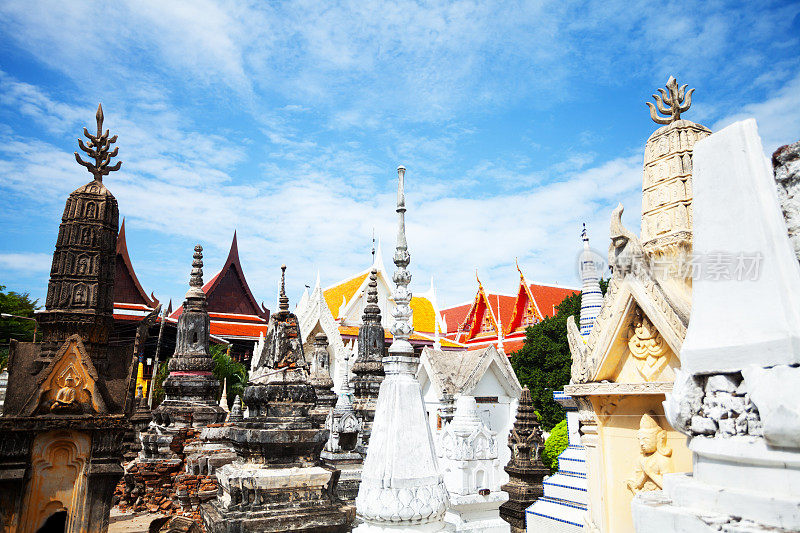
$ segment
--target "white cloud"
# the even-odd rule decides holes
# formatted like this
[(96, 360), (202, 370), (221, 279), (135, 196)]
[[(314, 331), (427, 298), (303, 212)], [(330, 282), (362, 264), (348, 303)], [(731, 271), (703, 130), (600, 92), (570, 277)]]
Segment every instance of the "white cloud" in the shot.
[(50, 270), (52, 261), (52, 255), (44, 253), (0, 253), (0, 267), (7, 270), (22, 271), (34, 273), (45, 273)]

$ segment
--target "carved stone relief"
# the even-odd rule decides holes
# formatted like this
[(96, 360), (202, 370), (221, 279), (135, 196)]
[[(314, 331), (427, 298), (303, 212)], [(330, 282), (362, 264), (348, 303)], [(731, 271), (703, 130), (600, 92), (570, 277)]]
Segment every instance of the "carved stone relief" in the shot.
[(647, 317), (637, 305), (634, 310), (633, 317), (628, 333), (628, 347), (631, 354), (636, 360), (636, 368), (646, 381), (651, 381), (658, 376), (667, 364), (668, 360), (668, 350), (665, 342), (648, 317)]
[(640, 455), (632, 477), (626, 481), (626, 488), (634, 494), (643, 491), (663, 490), (663, 475), (672, 471), (672, 450), (667, 443), (667, 431), (658, 425), (654, 414), (646, 414), (642, 416), (637, 435), (640, 447)]

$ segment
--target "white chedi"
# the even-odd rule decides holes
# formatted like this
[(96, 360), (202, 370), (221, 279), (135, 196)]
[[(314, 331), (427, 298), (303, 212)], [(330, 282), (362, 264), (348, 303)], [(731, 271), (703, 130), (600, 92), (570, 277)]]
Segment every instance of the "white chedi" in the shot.
[(456, 401), (456, 409), (454, 419), (443, 428), (439, 435), (439, 445), (437, 451), (444, 481), (448, 491), (451, 505), (445, 516), (445, 520), (453, 531), (509, 532), (510, 525), (499, 517), (499, 506), (508, 500), (508, 495), (500, 490), (498, 450), (498, 445), (496, 433), (488, 429), (480, 418), (475, 400), (472, 396), (462, 395)]

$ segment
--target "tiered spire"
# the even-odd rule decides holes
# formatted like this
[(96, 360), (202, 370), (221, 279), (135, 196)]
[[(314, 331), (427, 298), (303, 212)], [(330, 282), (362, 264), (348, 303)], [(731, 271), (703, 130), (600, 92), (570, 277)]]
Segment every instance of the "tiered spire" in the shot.
[(603, 296), (600, 288), (598, 275), (594, 259), (594, 255), (591, 251), (589, 245), (589, 239), (585, 223), (584, 222), (581, 236), (584, 248), (580, 257), (580, 271), (582, 282), (580, 321), (580, 333), (585, 338), (589, 336), (595, 320), (598, 315), (603, 304)]
[(500, 516), (511, 525), (513, 533), (525, 531), (525, 511), (535, 500), (543, 495), (543, 477), (549, 474), (549, 469), (541, 462), (541, 452), (543, 448), (543, 437), (535, 411), (530, 392), (527, 386), (523, 389), (520, 399), (515, 422), (509, 436), (508, 445), (513, 456), (505, 468), (510, 477), (509, 482), (500, 488), (509, 494), (509, 500), (500, 507)]
[(419, 383), (415, 376), (419, 360), (408, 340), (412, 332), (409, 284), (412, 276), (407, 269), (410, 262), (405, 232), (404, 166), (398, 168), (398, 191), (397, 196), (398, 232), (394, 262), (397, 268), (393, 276), (396, 285), (393, 295), (396, 306), (392, 313), (394, 321), (391, 331), (394, 337), (383, 365), (387, 376), (381, 384), (370, 443), (364, 465), (361, 483), (356, 501), (357, 513), (364, 523), (355, 530), (363, 533), (393, 530), (401, 527), (422, 526), (427, 531), (434, 531), (443, 527), (443, 519), (447, 506), (447, 492), (437, 466), (433, 442)]

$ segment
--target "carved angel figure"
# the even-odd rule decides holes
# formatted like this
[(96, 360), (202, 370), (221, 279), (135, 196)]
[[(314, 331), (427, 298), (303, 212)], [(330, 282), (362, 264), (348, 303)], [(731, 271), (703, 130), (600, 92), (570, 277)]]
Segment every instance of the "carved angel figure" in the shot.
[(672, 450), (667, 443), (667, 433), (655, 420), (655, 414), (645, 414), (641, 417), (638, 438), (640, 446), (640, 457), (632, 478), (626, 480), (626, 487), (634, 494), (643, 491), (661, 490), (663, 486), (663, 475), (672, 471)]
[(628, 346), (631, 353), (636, 360), (639, 373), (648, 381), (654, 377), (663, 369), (667, 362), (664, 340), (646, 315), (637, 307), (634, 312), (634, 317), (628, 333)]

